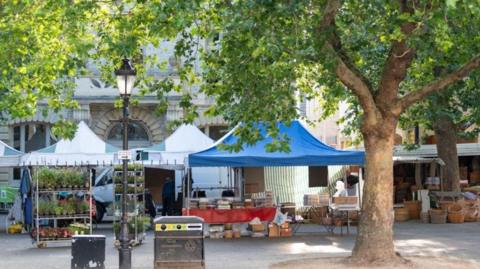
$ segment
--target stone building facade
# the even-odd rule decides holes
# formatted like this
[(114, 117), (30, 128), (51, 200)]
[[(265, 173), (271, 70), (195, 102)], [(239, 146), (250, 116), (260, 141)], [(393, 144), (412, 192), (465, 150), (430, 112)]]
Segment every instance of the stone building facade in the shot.
[[(89, 65), (90, 76), (76, 79), (76, 87), (74, 95), (79, 105), (78, 109), (71, 111), (63, 111), (58, 114), (50, 114), (44, 117), (40, 111), (31, 118), (10, 120), (6, 125), (0, 127), (0, 139), (15, 148), (24, 152), (30, 152), (50, 145), (56, 142), (57, 138), (52, 135), (51, 126), (61, 117), (79, 122), (84, 120), (94, 132), (102, 139), (116, 146), (121, 146), (121, 123), (122, 111), (114, 107), (115, 100), (119, 98), (118, 90), (101, 82), (99, 78), (99, 72), (95, 65)], [(138, 105), (130, 106), (129, 144), (130, 148), (141, 147), (147, 147), (160, 142), (166, 138), (170, 133), (167, 127), (169, 121), (179, 119), (182, 115), (183, 111), (178, 105), (182, 93), (173, 93), (168, 96), (169, 104), (166, 114), (160, 116), (154, 113), (155, 108), (158, 102), (154, 96), (145, 96), (139, 99)], [(202, 111), (212, 104), (213, 100), (197, 92), (196, 88), (189, 88), (184, 90), (194, 93), (195, 98), (192, 102), (199, 108), (200, 116), (194, 123), (208, 135), (214, 139), (218, 139), (226, 132), (227, 124), (221, 117), (209, 118), (202, 115)], [(168, 68), (160, 70), (155, 68), (147, 72), (156, 78), (171, 76), (175, 77), (175, 67), (176, 63), (173, 59), (174, 43), (166, 41), (161, 43), (159, 50), (148, 46), (143, 51), (145, 57), (154, 53), (159, 60), (167, 62)], [(7, 183), (18, 186), (20, 175), (19, 169), (0, 169), (0, 184)]]

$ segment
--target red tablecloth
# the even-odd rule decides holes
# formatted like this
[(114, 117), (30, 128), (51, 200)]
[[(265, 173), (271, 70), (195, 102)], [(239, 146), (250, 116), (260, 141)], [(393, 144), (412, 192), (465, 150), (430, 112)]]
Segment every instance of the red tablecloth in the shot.
[(191, 216), (197, 216), (203, 218), (206, 223), (242, 223), (249, 222), (257, 216), (261, 221), (271, 221), (274, 219), (276, 212), (276, 208), (272, 207), (273, 208), (252, 208), (232, 209), (228, 210), (212, 209), (189, 209), (189, 214), (187, 214), (187, 209), (185, 208), (183, 209), (182, 214), (184, 216), (190, 215)]

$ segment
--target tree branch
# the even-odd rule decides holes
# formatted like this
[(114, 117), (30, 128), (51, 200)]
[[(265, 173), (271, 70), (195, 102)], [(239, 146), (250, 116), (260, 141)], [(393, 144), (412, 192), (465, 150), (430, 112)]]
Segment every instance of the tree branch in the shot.
[(331, 55), (335, 58), (337, 65), (335, 69), (335, 72), (340, 81), (358, 98), (361, 106), (365, 113), (367, 122), (374, 123), (379, 115), (372, 93), (372, 89), (369, 82), (354, 65), (347, 55), (342, 52), (340, 40), (335, 31), (335, 17), (342, 4), (342, 0), (329, 0), (325, 7), (323, 16), (319, 26), (317, 29), (317, 33), (320, 37), (326, 33), (328, 34), (328, 38), (325, 43), (324, 48)]
[(464, 78), (472, 71), (479, 67), (480, 67), (480, 55), (477, 55), (464, 65), (460, 68), (453, 72), (441, 78), (434, 81), (420, 89), (415, 91), (411, 92), (400, 99), (400, 105), (402, 112), (411, 106), (411, 105), (434, 92), (440, 91)]
[[(392, 104), (396, 103), (400, 83), (405, 79), (409, 67), (415, 55), (415, 49), (408, 46), (407, 40), (417, 27), (417, 23), (408, 22), (401, 25), (401, 30), (404, 36), (402, 40), (392, 42), (390, 50), (384, 66), (379, 85), (378, 91), (375, 97), (375, 101), (381, 110), (386, 111), (391, 110)], [(406, 1), (400, 1), (400, 13), (412, 13), (414, 12), (413, 8), (409, 7)], [(393, 113), (400, 113), (399, 108)]]

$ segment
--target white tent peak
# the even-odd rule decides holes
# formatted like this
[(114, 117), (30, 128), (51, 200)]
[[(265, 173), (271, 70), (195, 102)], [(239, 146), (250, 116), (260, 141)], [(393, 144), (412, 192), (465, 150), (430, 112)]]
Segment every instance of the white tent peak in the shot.
[(88, 126), (84, 121), (78, 122), (78, 127), (72, 140), (62, 139), (55, 144), (55, 153), (88, 153), (86, 154), (95, 153), (107, 153), (107, 144), (94, 133)]
[(183, 124), (172, 133), (165, 141), (165, 148), (167, 152), (193, 152), (205, 149), (211, 146), (214, 141), (206, 135), (195, 126), (191, 124)]
[(118, 149), (102, 140), (89, 128), (85, 122), (82, 121), (78, 123), (78, 127), (72, 140), (62, 139), (56, 143), (48, 147), (27, 154), (22, 157), (21, 163), (29, 165), (74, 165), (102, 163), (111, 164), (114, 160), (114, 152), (118, 151)]

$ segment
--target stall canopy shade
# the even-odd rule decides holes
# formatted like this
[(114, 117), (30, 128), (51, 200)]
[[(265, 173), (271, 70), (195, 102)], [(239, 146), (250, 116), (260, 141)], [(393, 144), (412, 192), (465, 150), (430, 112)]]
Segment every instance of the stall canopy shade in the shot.
[(72, 140), (62, 139), (56, 143), (48, 147), (27, 154), (22, 158), (21, 162), (28, 165), (71, 165), (105, 163), (109, 164), (113, 162), (114, 153), (119, 149), (103, 141), (82, 121), (78, 125), (74, 138)]
[(24, 153), (18, 151), (4, 143), (4, 142), (0, 140), (0, 167), (14, 167), (19, 165), (20, 156)]
[(317, 166), (340, 165), (362, 165), (364, 162), (364, 152), (358, 151), (344, 151), (333, 148), (323, 143), (317, 139), (298, 121), (293, 121), (289, 126), (279, 122), (278, 126), (280, 131), (279, 135), (288, 137), (290, 145), (290, 152), (267, 152), (265, 146), (272, 141), (272, 138), (267, 136), (264, 124), (259, 122), (258, 127), (264, 139), (252, 146), (244, 145), (242, 150), (238, 152), (231, 152), (219, 149), (217, 145), (224, 144), (229, 145), (234, 143), (239, 139), (234, 134), (235, 128), (231, 131), (211, 147), (203, 151), (191, 154), (188, 159), (190, 167), (210, 167), (215, 166), (238, 167), (281, 166)]

